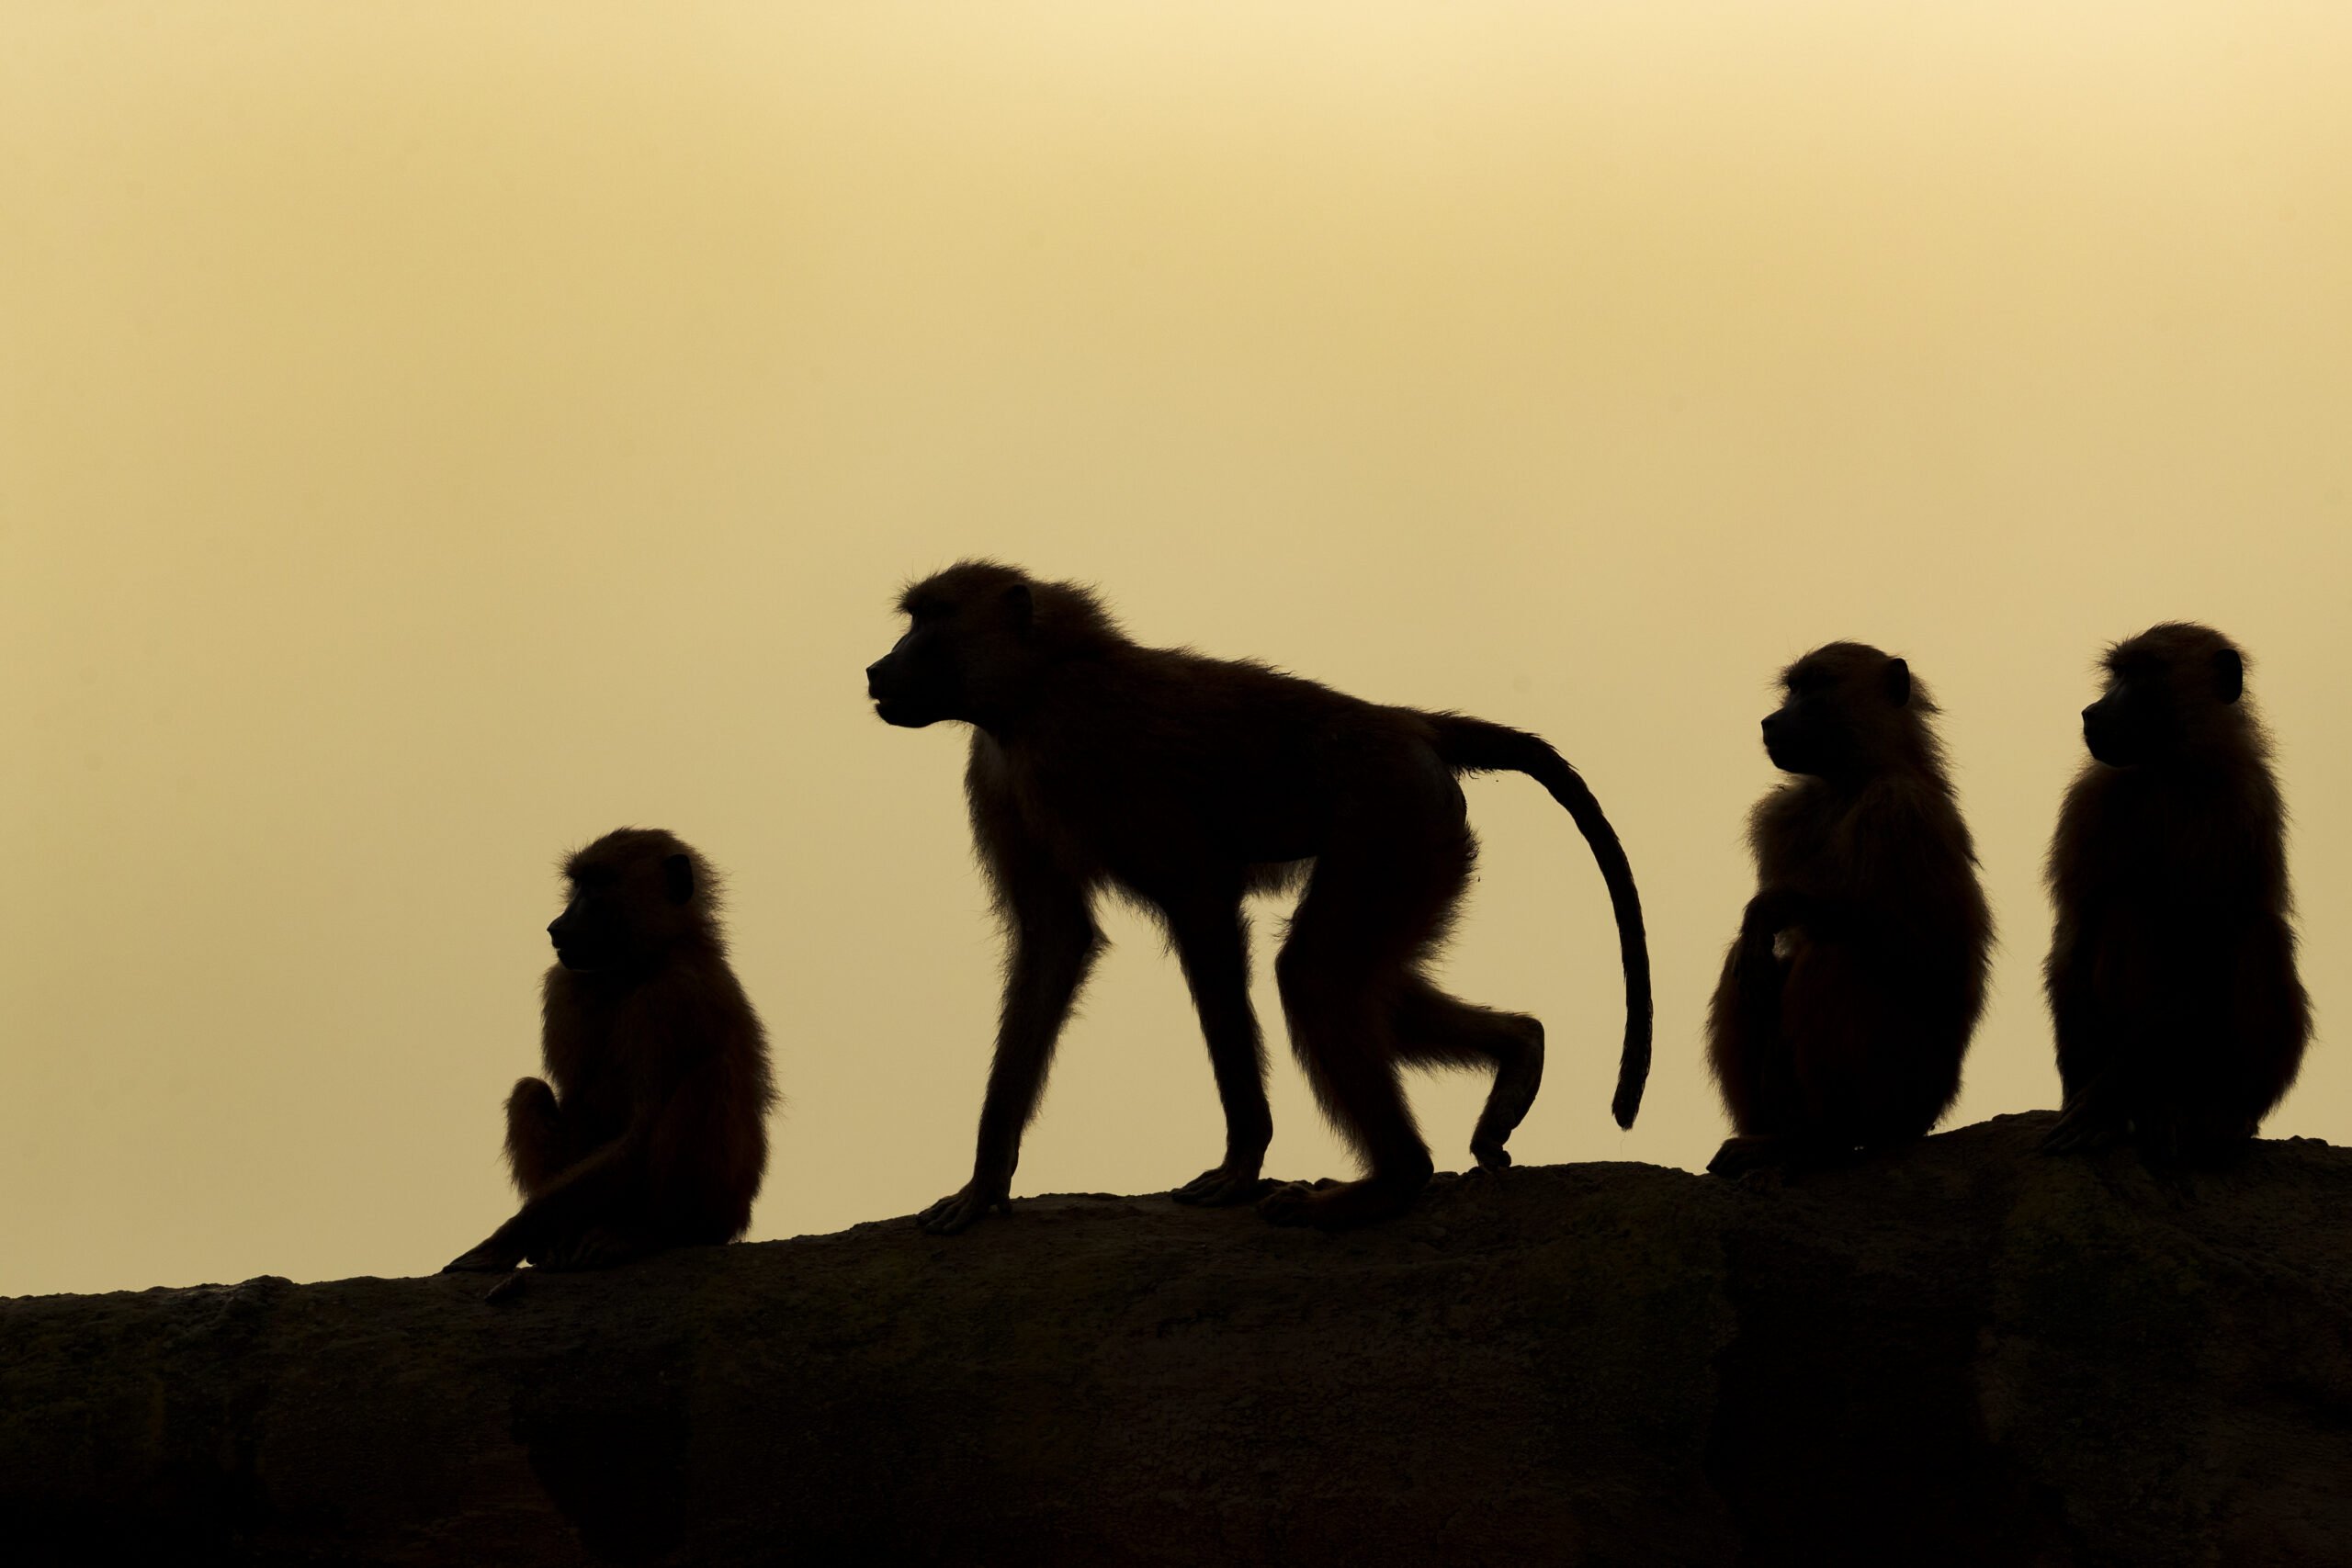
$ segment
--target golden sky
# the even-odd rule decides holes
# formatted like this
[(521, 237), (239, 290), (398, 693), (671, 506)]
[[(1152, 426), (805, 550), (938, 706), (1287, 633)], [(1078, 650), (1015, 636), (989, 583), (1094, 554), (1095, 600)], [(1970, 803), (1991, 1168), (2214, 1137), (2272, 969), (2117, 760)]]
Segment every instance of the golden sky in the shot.
[[(1836, 637), (1901, 651), (1936, 692), (2003, 941), (1956, 1121), (2053, 1103), (2039, 870), (2101, 644), (2165, 617), (2207, 618), (2241, 638), (2279, 747), (2318, 1043), (2270, 1132), (2352, 1140), (2352, 1070), (2334, 1040), (2352, 949), (2352, 11), (2331, 4), (1752, 4), (266, 5), (10, 6), (0, 12), (0, 1293), (431, 1270), (507, 1213), (499, 1103), (537, 1058), (537, 992), (560, 852), (623, 822), (673, 828), (730, 873), (737, 966), (772, 1028), (785, 1106), (755, 1238), (909, 1213), (965, 1179), (994, 1010), (997, 940), (966, 844), (959, 729), (889, 730), (861, 694), (904, 579), (972, 552), (1099, 583), (1139, 638), (1262, 657), (1373, 699), (1461, 709), (1544, 733), (1583, 768), (1624, 839), (1650, 915), (1658, 1055), (1641, 1122), (1621, 1134), (1607, 1114), (1622, 1005), (1605, 894), (1567, 818), (1525, 779), (1470, 785), (1486, 859), (1446, 974), (1466, 997), (1544, 1016), (1554, 1049), (1518, 1157), (1702, 1165), (1724, 1128), (1700, 1053), (1704, 998), (1750, 882), (1741, 823), (1772, 776), (1754, 736), (1778, 665)], [(1113, 908), (1108, 956), (1070, 1032), (1015, 1190), (1160, 1190), (1215, 1162), (1222, 1124), (1180, 975), (1146, 921)], [(1278, 901), (1259, 920), (1281, 1175), (1347, 1174), (1285, 1049), (1267, 975)], [(1481, 1081), (1419, 1077), (1412, 1091), (1442, 1167), (1462, 1164)]]

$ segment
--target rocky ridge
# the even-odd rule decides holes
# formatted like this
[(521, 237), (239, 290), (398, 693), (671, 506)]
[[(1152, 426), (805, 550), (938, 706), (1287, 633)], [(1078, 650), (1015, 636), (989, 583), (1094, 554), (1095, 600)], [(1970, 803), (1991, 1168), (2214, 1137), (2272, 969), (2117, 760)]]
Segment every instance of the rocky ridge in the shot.
[(1945, 1133), (1904, 1154), (1793, 1180), (1730, 1182), (1637, 1164), (1583, 1164), (1442, 1180), (1405, 1220), (1332, 1237), (1146, 1197), (1048, 1196), (952, 1240), (894, 1219), (825, 1236), (676, 1253), (605, 1275), (528, 1275), (492, 1303), (479, 1276), (241, 1285), (0, 1302), (0, 1535), (13, 1562), (532, 1564), (932, 1562), (958, 1563), (2308, 1564), (2352, 1562), (2352, 1152), (2309, 1141), (2260, 1142), (2225, 1169), (2158, 1181), (2128, 1153), (2052, 1160), (2031, 1152), (2048, 1117), (2030, 1114)]

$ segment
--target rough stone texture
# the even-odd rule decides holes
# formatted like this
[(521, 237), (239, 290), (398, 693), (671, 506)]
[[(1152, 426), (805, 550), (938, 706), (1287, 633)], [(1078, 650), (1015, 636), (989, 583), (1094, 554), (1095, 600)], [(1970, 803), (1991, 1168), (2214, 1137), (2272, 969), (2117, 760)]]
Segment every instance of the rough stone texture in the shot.
[(494, 1304), (478, 1277), (244, 1285), (0, 1302), (0, 1535), (11, 1562), (548, 1564), (594, 1562), (1916, 1564), (2352, 1563), (2352, 1152), (2309, 1142), (2261, 1143), (2228, 1170), (2160, 1184), (2126, 1154), (2052, 1161), (2030, 1152), (2047, 1118), (2025, 1115), (1942, 1134), (1905, 1156), (1774, 1186), (1612, 1163), (1442, 1181), (1406, 1220), (1333, 1238), (1147, 1198), (1041, 1198), (960, 1239), (930, 1239), (901, 1219), (828, 1236), (674, 1255), (605, 1276), (537, 1276)]

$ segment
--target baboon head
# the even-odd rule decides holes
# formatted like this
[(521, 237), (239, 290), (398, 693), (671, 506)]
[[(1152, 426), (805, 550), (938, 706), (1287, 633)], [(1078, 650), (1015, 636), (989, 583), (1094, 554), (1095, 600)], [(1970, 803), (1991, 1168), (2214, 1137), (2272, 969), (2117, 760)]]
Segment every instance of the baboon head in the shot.
[(960, 720), (994, 731), (1017, 722), (1052, 682), (1054, 669), (1070, 660), (1131, 647), (1092, 592), (1076, 582), (1036, 581), (1016, 569), (986, 559), (962, 561), (906, 589), (898, 605), (912, 623), (888, 655), (866, 669), (868, 693), (880, 717), (896, 726), (922, 728), (942, 720)]
[(713, 890), (708, 871), (695, 852), (670, 833), (656, 829), (624, 829), (609, 833), (569, 857), (563, 869), (571, 894), (564, 909), (547, 928), (562, 967), (577, 972), (620, 972), (643, 967), (680, 941), (710, 936)]
[(1912, 678), (1906, 661), (1863, 644), (1838, 641), (1817, 649), (1790, 665), (1781, 677), (1786, 695), (1782, 705), (1761, 722), (1766, 752), (1776, 766), (1789, 773), (1825, 778), (1857, 776), (1916, 759), (1927, 739), (1921, 716), (1936, 711), (1926, 693)]
[(2210, 628), (2188, 623), (2165, 623), (2111, 647), (2103, 660), (2109, 677), (2102, 696), (2083, 710), (2084, 739), (2090, 752), (2100, 763), (2120, 768), (2174, 761), (2209, 748), (2242, 744), (2246, 729), (2243, 654), (2225, 637)]
[(893, 725), (919, 728), (942, 720), (978, 721), (1003, 702), (1032, 661), (1035, 613), (1031, 581), (1020, 571), (990, 562), (967, 560), (907, 588), (898, 604), (911, 626), (885, 657), (866, 668), (868, 691), (879, 717)]

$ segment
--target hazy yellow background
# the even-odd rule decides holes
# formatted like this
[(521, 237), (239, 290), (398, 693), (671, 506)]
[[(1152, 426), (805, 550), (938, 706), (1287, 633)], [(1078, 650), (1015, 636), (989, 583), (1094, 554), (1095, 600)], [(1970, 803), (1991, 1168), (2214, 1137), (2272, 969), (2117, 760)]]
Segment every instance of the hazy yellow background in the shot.
[[(861, 698), (903, 579), (973, 551), (1102, 584), (1139, 637), (1262, 656), (1373, 698), (1461, 708), (1544, 732), (1584, 767), (1626, 841), (1650, 912), (1658, 1059), (1637, 1128), (1607, 1119), (1621, 1009), (1604, 895), (1567, 820), (1523, 779), (1472, 786), (1487, 859), (1449, 971), (1470, 998), (1539, 1011), (1555, 1043), (1521, 1159), (1702, 1162), (1722, 1126), (1699, 1056), (1702, 999), (1747, 884), (1741, 817), (1771, 777), (1753, 736), (1776, 665), (1818, 640), (1856, 636), (1908, 654), (1939, 694), (2004, 942), (1960, 1118), (2052, 1103), (2038, 868), (2100, 643), (2166, 616), (2210, 617), (2249, 645), (2298, 821), (2293, 857), (2322, 1038), (2272, 1132), (2352, 1139), (2352, 1070), (2333, 1034), (2352, 949), (2352, 11), (2335, 4), (751, 6), (8, 6), (0, 27), (0, 1292), (433, 1269), (506, 1212), (497, 1106), (536, 1056), (536, 993), (559, 852), (621, 822), (673, 827), (732, 873), (737, 962), (771, 1025), (787, 1104), (752, 1235), (770, 1238), (909, 1212), (964, 1179), (993, 1015), (997, 941), (965, 843), (959, 729), (888, 730)], [(1214, 1160), (1221, 1124), (1181, 978), (1145, 922), (1111, 912), (1115, 945), (1071, 1031), (1016, 1190), (1164, 1190)], [(1264, 987), (1283, 1175), (1340, 1174)], [(1461, 1162), (1479, 1082), (1415, 1081), (1441, 1164)]]

